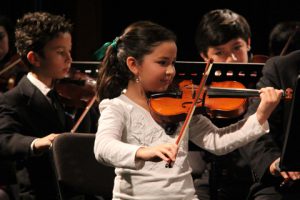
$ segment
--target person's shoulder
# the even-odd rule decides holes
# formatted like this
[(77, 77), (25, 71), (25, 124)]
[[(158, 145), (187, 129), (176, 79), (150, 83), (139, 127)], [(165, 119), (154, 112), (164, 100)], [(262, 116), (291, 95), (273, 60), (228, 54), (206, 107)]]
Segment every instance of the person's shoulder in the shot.
[(2, 98), (4, 103), (10, 105), (20, 105), (26, 103), (25, 97), (26, 98), (28, 98), (27, 92), (25, 92), (29, 90), (29, 88), (27, 83), (27, 79), (26, 81), (24, 77), (19, 83), (17, 86), (12, 89), (7, 91), (8, 92), (3, 93), (3, 97)]
[(129, 108), (130, 106), (128, 102), (124, 96), (122, 94), (121, 96), (111, 99), (105, 99), (100, 102), (99, 107), (100, 112), (101, 112), (105, 109), (108, 108), (123, 112)]
[(291, 52), (285, 56), (291, 56), (289, 57), (298, 56), (300, 55), (300, 50), (296, 50), (292, 52)]
[(300, 50), (296, 50), (298, 51), (294, 51), (286, 55), (282, 56), (278, 56), (274, 61), (278, 67), (285, 68), (285, 70), (287, 66), (289, 68), (293, 68), (296, 67), (297, 69), (300, 63)]
[(277, 59), (281, 61), (295, 61), (300, 62), (300, 50), (295, 50), (297, 51), (290, 52), (290, 53), (283, 56), (277, 56)]
[(275, 56), (270, 58), (266, 63), (266, 68), (270, 67), (283, 68), (294, 66), (298, 66), (298, 65), (300, 62), (300, 50), (296, 50), (298, 51), (294, 51), (286, 55), (282, 56)]
[(295, 51), (283, 56), (277, 56), (273, 57), (268, 60), (263, 68), (262, 74), (263, 74), (262, 80), (264, 86), (267, 82), (266, 86), (270, 84), (276, 87), (280, 87), (281, 89), (283, 83), (285, 88), (288, 85), (290, 86), (299, 72), (300, 68), (300, 51)]
[(290, 52), (290, 53), (283, 56), (277, 56), (277, 58), (279, 62), (289, 62), (287, 63), (294, 62), (300, 62), (300, 50), (295, 50), (297, 51)]
[(300, 63), (300, 50), (296, 50), (298, 51), (294, 51), (284, 56), (283, 55), (281, 60), (289, 62), (293, 62)]
[(24, 103), (24, 99), (22, 94), (16, 89), (18, 88), (14, 88), (10, 90), (3, 94), (2, 101), (1, 99), (1, 104), (5, 104), (9, 106), (9, 105), (13, 107), (15, 107)]

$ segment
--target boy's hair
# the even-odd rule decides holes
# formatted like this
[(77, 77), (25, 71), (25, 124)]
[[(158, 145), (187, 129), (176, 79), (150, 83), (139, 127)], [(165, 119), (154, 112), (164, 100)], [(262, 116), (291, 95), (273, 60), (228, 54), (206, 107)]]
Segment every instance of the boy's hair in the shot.
[(287, 48), (285, 51), (285, 55), (286, 54), (292, 51), (300, 49), (300, 21), (287, 21), (285, 22), (281, 22), (276, 25), (272, 30), (269, 36), (269, 52), (271, 56), (280, 55), (282, 51), (290, 37), (291, 37), (291, 39)]
[(65, 32), (71, 33), (72, 29), (72, 24), (62, 16), (52, 14), (44, 12), (36, 12), (30, 13), (25, 14), (22, 18), (17, 21), (15, 33), (15, 41), (16, 39), (15, 45), (18, 53), (26, 64), (29, 66), (31, 66), (26, 57), (29, 51), (33, 51), (37, 53), (41, 56), (44, 56), (43, 49), (48, 42), (57, 37), (58, 37), (59, 33), (67, 33)]
[(207, 51), (210, 46), (216, 46), (224, 44), (235, 38), (241, 38), (247, 42), (251, 36), (251, 32), (250, 27), (248, 23), (244, 17), (228, 9), (216, 9), (218, 10), (213, 10), (205, 14), (200, 21), (197, 30), (196, 29), (195, 42), (199, 53), (203, 53), (206, 55)]

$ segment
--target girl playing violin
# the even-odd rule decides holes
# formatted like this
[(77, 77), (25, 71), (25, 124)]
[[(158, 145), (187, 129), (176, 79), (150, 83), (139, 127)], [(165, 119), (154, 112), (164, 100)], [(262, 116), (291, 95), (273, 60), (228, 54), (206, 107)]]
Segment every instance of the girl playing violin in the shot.
[[(225, 154), (255, 139), (268, 132), (268, 126), (267, 119), (280, 100), (281, 91), (270, 88), (264, 88), (260, 90), (261, 103), (256, 112), (247, 119), (225, 128), (219, 129), (215, 126), (203, 115), (198, 115), (193, 117), (189, 127), (189, 132), (180, 144), (176, 146), (175, 142), (181, 123), (173, 135), (167, 135), (165, 131), (153, 118), (148, 103), (147, 94), (151, 92), (164, 92), (172, 82), (175, 75), (174, 65), (177, 53), (176, 38), (171, 31), (157, 24), (147, 21), (139, 21), (127, 27), (122, 35), (114, 40), (108, 47), (101, 67), (97, 84), (100, 103), (99, 107), (101, 114), (94, 147), (95, 156), (98, 161), (116, 167), (116, 174), (113, 192), (113, 199), (198, 199), (195, 192), (191, 175), (191, 169), (187, 160), (188, 145), (187, 147), (188, 138), (201, 147), (215, 154)], [(170, 161), (174, 163), (172, 168), (165, 168), (165, 163)]]

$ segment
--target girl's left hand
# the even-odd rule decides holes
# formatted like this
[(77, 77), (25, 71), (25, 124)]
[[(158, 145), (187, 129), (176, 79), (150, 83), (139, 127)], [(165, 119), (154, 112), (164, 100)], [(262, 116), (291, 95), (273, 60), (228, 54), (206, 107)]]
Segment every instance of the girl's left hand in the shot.
[(269, 117), (273, 111), (279, 103), (281, 99), (283, 92), (282, 90), (278, 90), (271, 87), (265, 87), (267, 88), (262, 88), (260, 89), (260, 93), (261, 101), (256, 112), (256, 115), (259, 122), (261, 124), (265, 123), (265, 122)]

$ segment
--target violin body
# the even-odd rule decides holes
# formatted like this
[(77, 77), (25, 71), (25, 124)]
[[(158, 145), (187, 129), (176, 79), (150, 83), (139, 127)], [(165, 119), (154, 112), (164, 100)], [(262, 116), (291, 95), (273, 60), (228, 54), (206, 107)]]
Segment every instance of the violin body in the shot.
[[(150, 99), (149, 104), (151, 111), (161, 119), (161, 121), (168, 123), (173, 122), (183, 121), (195, 97), (195, 93), (197, 86), (193, 85), (191, 81), (185, 80), (180, 83), (179, 86), (181, 92), (176, 95), (163, 95), (166, 97), (158, 96), (153, 96)], [(245, 112), (247, 105), (247, 98), (216, 98), (206, 95), (208, 90), (204, 90), (201, 95), (202, 99), (201, 97), (197, 103), (197, 105), (194, 114), (200, 114), (198, 113), (206, 114), (213, 118), (232, 118), (237, 117), (241, 115)], [(224, 81), (222, 82), (212, 82), (211, 87), (238, 88), (245, 88), (244, 84), (234, 81)]]
[[(247, 98), (217, 98), (206, 96), (205, 95), (204, 101), (205, 99), (204, 105), (209, 109), (207, 114), (212, 118), (233, 118), (241, 116), (246, 111), (247, 107)], [(239, 82), (235, 81), (224, 81), (222, 82), (214, 82), (209, 86), (212, 87), (229, 88), (233, 88), (244, 89), (245, 87), (244, 85)]]
[(66, 105), (66, 106), (79, 108), (80, 107), (85, 107), (90, 100), (95, 96), (96, 90), (96, 81), (90, 77), (88, 75), (81, 72), (70, 70), (70, 71), (67, 76), (63, 79), (57, 80), (57, 81), (54, 86), (60, 97), (62, 103)]
[[(193, 102), (192, 96), (192, 92), (188, 90), (188, 93), (183, 93), (176, 95), (172, 97), (168, 95), (169, 96), (163, 97), (154, 97), (152, 96), (149, 101), (149, 105), (151, 113), (151, 114), (155, 120), (161, 124), (168, 123), (175, 123), (184, 120), (189, 109)], [(205, 111), (203, 105), (201, 101), (200, 100), (197, 104), (197, 108), (195, 110), (195, 114), (204, 113)]]

